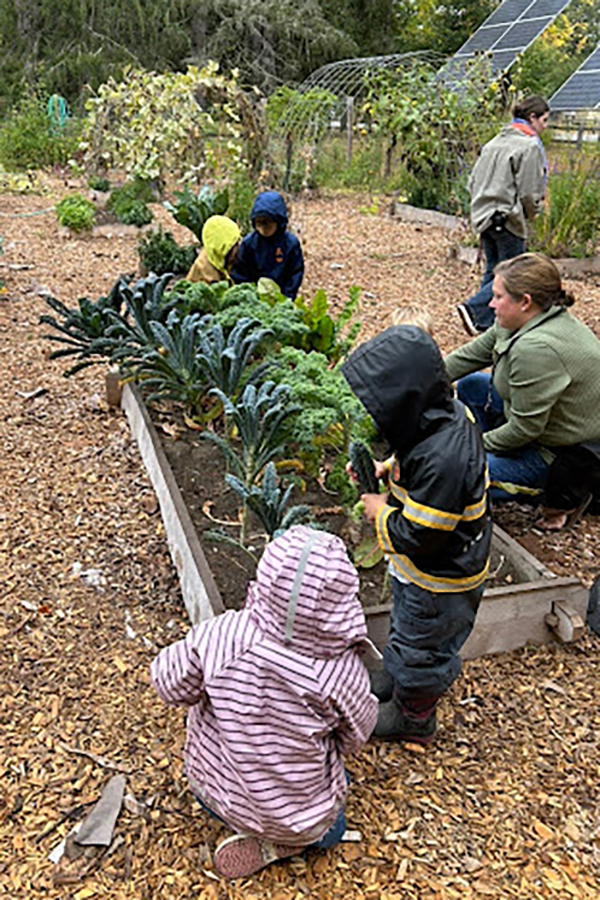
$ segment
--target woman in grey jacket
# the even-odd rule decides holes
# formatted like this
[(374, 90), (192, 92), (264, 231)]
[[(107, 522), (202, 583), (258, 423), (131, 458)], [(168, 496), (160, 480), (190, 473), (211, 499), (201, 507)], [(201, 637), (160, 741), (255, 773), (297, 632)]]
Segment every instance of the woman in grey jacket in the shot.
[[(492, 486), (491, 495), (496, 500), (538, 498), (546, 483), (549, 466), (562, 448), (600, 440), (600, 342), (591, 330), (566, 310), (575, 300), (562, 286), (559, 272), (553, 262), (542, 254), (526, 253), (496, 266), (491, 305), (496, 314), (496, 323), (488, 331), (447, 356), (445, 362), (450, 379), (458, 382), (457, 395), (472, 411), (482, 431)], [(493, 365), (492, 376), (479, 371)]]
[(480, 289), (473, 297), (457, 307), (466, 330), (472, 335), (485, 331), (494, 322), (494, 312), (490, 305), (494, 268), (498, 263), (523, 253), (526, 248), (526, 220), (532, 220), (540, 211), (545, 191), (547, 167), (545, 153), (540, 137), (548, 123), (549, 107), (545, 99), (532, 94), (514, 107), (512, 122), (504, 127), (499, 134), (484, 146), (472, 172), (469, 182), (471, 197), (471, 225), (480, 236), (486, 259), (486, 266)]

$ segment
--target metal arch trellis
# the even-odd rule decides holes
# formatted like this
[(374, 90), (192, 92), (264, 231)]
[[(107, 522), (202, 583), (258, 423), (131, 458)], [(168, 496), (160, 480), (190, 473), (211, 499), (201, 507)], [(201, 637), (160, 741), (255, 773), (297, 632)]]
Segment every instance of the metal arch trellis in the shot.
[(297, 94), (304, 95), (311, 91), (322, 90), (323, 94), (321, 101), (317, 100), (311, 119), (304, 122), (305, 115), (300, 103), (294, 98), (290, 100), (277, 125), (277, 132), (283, 135), (293, 135), (294, 140), (302, 142), (309, 138), (313, 141), (317, 141), (322, 131), (325, 115), (330, 109), (332, 96), (336, 98), (336, 109), (332, 118), (343, 115), (349, 96), (355, 101), (361, 98), (366, 92), (368, 74), (376, 70), (392, 70), (404, 68), (416, 61), (439, 62), (439, 58), (429, 51), (416, 51), (408, 53), (373, 57), (347, 59), (326, 64), (313, 72), (300, 85), (297, 90)]

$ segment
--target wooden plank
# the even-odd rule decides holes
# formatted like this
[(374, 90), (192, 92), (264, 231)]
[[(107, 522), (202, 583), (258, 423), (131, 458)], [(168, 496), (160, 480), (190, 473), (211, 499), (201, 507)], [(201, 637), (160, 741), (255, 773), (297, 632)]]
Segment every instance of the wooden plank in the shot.
[[(576, 578), (559, 578), (555, 576), (552, 580), (542, 580), (486, 590), (479, 609), (474, 629), (461, 651), (461, 655), (465, 660), (493, 653), (509, 651), (530, 643), (546, 643), (554, 640), (554, 634), (545, 622), (545, 616), (554, 610), (554, 604), (565, 603), (585, 620), (588, 600), (588, 591)], [(390, 603), (366, 609), (368, 633), (371, 639), (381, 651), (385, 645), (389, 632)]]
[(465, 220), (455, 216), (434, 210), (425, 209), (398, 202), (394, 205), (393, 215), (401, 221), (428, 225), (441, 228), (447, 230), (454, 230)]
[(166, 533), (170, 554), (179, 576), (184, 603), (192, 624), (208, 619), (224, 611), (224, 605), (194, 527), (155, 429), (137, 389), (127, 383), (123, 388), (121, 404), (127, 416), (132, 434), (136, 439), (143, 461), (157, 496)]
[(545, 622), (545, 615), (552, 612), (555, 602), (565, 602), (585, 618), (587, 606), (587, 590), (576, 578), (556, 578), (551, 581), (538, 581), (501, 588), (494, 588), (485, 594), (478, 613), (474, 629), (461, 651), (461, 655), (465, 660), (488, 654), (513, 650), (531, 643), (547, 643), (554, 640), (554, 634)]
[(510, 560), (511, 566), (514, 569), (520, 583), (545, 579), (553, 579), (557, 576), (519, 543), (509, 535), (498, 525), (493, 524), (493, 544), (496, 550)]

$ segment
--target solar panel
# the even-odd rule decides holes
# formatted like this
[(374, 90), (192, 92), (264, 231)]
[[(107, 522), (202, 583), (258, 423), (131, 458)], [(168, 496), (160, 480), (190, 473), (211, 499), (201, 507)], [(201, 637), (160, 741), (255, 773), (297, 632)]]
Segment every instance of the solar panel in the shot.
[(494, 50), (515, 49), (517, 54), (524, 45), (529, 46), (552, 22), (554, 17), (546, 17), (543, 19), (539, 19), (519, 21), (509, 28), (502, 37), (496, 41), (493, 48)]
[(550, 100), (550, 105), (553, 110), (566, 112), (579, 110), (600, 108), (600, 44), (596, 49), (557, 91)]
[(503, 36), (506, 31), (506, 26), (502, 24), (484, 29), (480, 29), (468, 39), (461, 49), (461, 55), (468, 55), (478, 51), (488, 51), (496, 41)]
[(560, 0), (534, 0), (534, 1), (527, 10), (526, 16), (529, 18), (549, 16), (556, 16), (561, 13), (568, 4), (563, 2)]
[(473, 34), (440, 71), (438, 78), (448, 84), (455, 84), (463, 78), (468, 62), (485, 53), (490, 54), (492, 74), (496, 75), (506, 71), (519, 55), (530, 46), (569, 4), (570, 0), (505, 0), (498, 9), (494, 11), (477, 31)]
[(506, 0), (501, 4), (499, 8), (492, 13), (485, 22), (483, 27), (487, 27), (497, 24), (512, 24), (531, 4), (532, 0)]

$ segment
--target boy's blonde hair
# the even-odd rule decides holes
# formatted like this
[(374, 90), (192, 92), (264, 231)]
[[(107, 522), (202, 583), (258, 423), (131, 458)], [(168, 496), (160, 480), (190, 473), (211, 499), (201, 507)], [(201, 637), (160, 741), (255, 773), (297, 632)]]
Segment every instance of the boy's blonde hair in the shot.
[(394, 326), (401, 325), (412, 325), (420, 328), (433, 337), (433, 323), (432, 318), (428, 311), (408, 305), (397, 307), (392, 314), (392, 323)]

